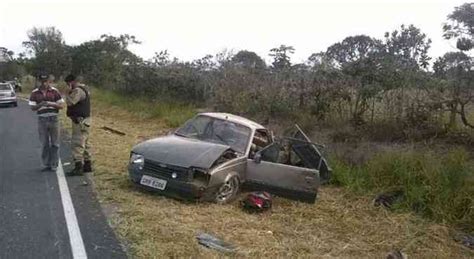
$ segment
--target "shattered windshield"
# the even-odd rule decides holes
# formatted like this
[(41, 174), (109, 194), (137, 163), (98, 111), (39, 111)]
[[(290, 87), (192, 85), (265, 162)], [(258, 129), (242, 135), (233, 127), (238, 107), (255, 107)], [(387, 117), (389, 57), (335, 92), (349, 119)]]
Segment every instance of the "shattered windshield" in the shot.
[(181, 136), (198, 139), (204, 141), (228, 145), (234, 150), (240, 153), (244, 154), (247, 148), (252, 130), (244, 126), (228, 121), (202, 115), (200, 115), (189, 121), (182, 127), (176, 131), (176, 134)]

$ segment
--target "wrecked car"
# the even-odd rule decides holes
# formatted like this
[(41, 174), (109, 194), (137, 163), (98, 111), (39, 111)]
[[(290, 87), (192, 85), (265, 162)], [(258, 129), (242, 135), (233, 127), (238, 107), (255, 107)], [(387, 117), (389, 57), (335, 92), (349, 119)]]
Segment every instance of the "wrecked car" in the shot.
[(133, 147), (128, 168), (130, 179), (141, 187), (167, 195), (180, 198), (204, 200), (219, 203), (226, 203), (235, 199), (241, 188), (264, 191), (280, 196), (308, 202), (315, 202), (319, 185), (323, 182), (328, 181), (331, 170), (318, 149), (318, 145), (312, 142), (298, 126), (289, 136), (276, 139), (271, 132), (261, 125), (245, 118), (227, 113), (199, 113), (172, 134), (148, 140)]

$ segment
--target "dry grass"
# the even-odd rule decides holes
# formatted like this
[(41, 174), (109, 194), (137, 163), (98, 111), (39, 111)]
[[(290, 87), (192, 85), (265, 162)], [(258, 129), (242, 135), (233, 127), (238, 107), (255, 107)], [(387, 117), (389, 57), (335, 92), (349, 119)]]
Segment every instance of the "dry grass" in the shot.
[[(271, 212), (260, 215), (249, 215), (241, 211), (237, 203), (224, 206), (189, 203), (163, 197), (139, 190), (130, 184), (127, 177), (126, 167), (131, 147), (144, 139), (165, 133), (164, 122), (158, 119), (144, 120), (120, 108), (93, 101), (93, 123), (91, 139), (94, 149), (96, 172), (94, 178), (96, 189), (103, 206), (117, 208), (111, 217), (112, 223), (122, 240), (128, 245), (130, 255), (139, 258), (185, 257), (222, 257), (220, 253), (204, 248), (197, 244), (195, 236), (202, 231), (214, 234), (239, 247), (238, 257), (300, 257), (381, 258), (393, 249), (401, 249), (412, 258), (472, 258), (474, 253), (454, 242), (450, 235), (448, 227), (428, 222), (411, 214), (395, 214), (372, 206), (369, 197), (354, 197), (342, 189), (331, 187), (321, 188), (317, 204), (306, 204), (276, 198)], [(127, 136), (121, 136), (99, 129), (105, 125), (125, 132)]]

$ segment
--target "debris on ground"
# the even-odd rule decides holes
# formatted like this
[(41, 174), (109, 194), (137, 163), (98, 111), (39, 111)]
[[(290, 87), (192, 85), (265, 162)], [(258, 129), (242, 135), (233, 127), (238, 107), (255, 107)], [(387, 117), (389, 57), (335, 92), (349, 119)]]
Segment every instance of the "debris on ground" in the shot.
[(454, 240), (471, 249), (474, 249), (474, 235), (466, 234), (462, 233), (464, 234), (459, 234), (454, 237)]
[(198, 239), (198, 243), (206, 247), (227, 253), (235, 252), (236, 251), (236, 247), (231, 244), (224, 241), (216, 237), (206, 233), (200, 233), (196, 238)]
[(395, 191), (393, 191), (384, 193), (377, 195), (373, 201), (373, 205), (377, 207), (382, 206), (386, 208), (391, 208), (393, 204), (399, 201), (403, 198), (403, 191), (399, 190)]
[(386, 259), (407, 259), (408, 257), (407, 255), (399, 250), (394, 250), (387, 254)]
[(270, 209), (272, 206), (272, 196), (267, 192), (252, 192), (247, 195), (247, 197), (240, 203), (242, 204), (242, 208), (247, 212), (252, 213), (258, 213), (263, 212)]
[(104, 126), (100, 128), (107, 131), (108, 131), (121, 136), (125, 136), (127, 134), (123, 132), (109, 127), (108, 126)]

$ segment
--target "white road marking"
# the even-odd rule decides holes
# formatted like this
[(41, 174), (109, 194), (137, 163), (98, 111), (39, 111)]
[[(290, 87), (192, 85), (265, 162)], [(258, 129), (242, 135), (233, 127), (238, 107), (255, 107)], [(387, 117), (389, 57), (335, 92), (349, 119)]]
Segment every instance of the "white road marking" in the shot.
[(65, 176), (62, 165), (61, 160), (59, 162), (56, 173), (57, 175), (61, 198), (68, 230), (70, 242), (72, 253), (74, 259), (87, 259), (87, 256), (76, 215)]

